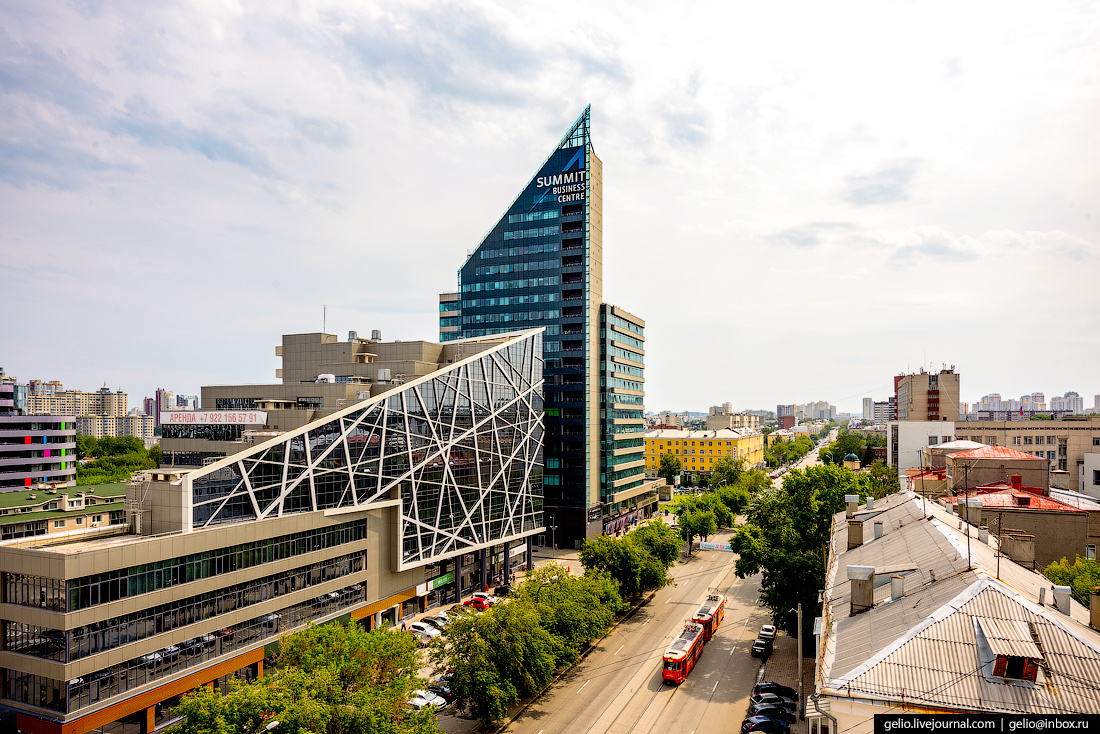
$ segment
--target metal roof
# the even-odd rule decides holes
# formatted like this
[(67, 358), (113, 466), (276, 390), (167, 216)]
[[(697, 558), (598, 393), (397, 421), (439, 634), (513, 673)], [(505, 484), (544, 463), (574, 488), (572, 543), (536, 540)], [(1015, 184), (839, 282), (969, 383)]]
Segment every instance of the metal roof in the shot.
[(983, 446), (981, 447), (950, 454), (948, 455), (956, 460), (965, 459), (1008, 459), (1019, 460), (1048, 461), (1048, 459), (1037, 457), (1037, 456), (1005, 447), (991, 446)]
[[(873, 511), (860, 514), (883, 522), (883, 537), (876, 539), (865, 521), (863, 545), (847, 551), (848, 525), (844, 512), (834, 518), (833, 547), (827, 578), (824, 637), (819, 655), (817, 690), (828, 697), (873, 699), (943, 710), (1045, 713), (1063, 712), (1100, 713), (1100, 633), (1088, 627), (1088, 611), (1074, 601), (1069, 615), (1038, 604), (1039, 589), (1049, 589), (1051, 582), (1005, 558), (996, 558), (996, 537), (983, 544), (972, 526), (959, 527), (960, 520), (935, 503), (925, 503), (913, 493), (900, 493), (876, 502)], [(874, 607), (850, 617), (851, 590), (846, 571), (848, 565), (875, 566)], [(993, 677), (993, 664), (997, 653), (1039, 658), (1042, 662), (1036, 682)], [(905, 566), (918, 569), (904, 576), (905, 595), (891, 601), (889, 577)]]

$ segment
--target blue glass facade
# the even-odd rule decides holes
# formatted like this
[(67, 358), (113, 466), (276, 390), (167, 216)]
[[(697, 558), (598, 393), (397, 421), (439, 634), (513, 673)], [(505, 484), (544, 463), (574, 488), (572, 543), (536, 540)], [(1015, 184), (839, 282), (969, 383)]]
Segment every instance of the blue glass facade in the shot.
[(601, 532), (599, 362), (598, 311), (602, 296), (602, 167), (590, 141), (590, 109), (586, 109), (460, 269), (457, 293), (440, 296), (440, 341), (509, 332), (534, 327), (544, 327), (544, 400), (546, 419), (544, 494), (547, 526), (555, 526), (558, 545)]

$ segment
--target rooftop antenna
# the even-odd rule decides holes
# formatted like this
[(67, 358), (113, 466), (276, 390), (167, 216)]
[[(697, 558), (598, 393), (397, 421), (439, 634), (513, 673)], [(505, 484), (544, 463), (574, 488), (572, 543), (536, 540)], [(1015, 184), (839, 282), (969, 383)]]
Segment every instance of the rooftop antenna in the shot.
[(327, 305), (323, 305), (323, 324), (322, 333), (326, 332), (327, 309)]

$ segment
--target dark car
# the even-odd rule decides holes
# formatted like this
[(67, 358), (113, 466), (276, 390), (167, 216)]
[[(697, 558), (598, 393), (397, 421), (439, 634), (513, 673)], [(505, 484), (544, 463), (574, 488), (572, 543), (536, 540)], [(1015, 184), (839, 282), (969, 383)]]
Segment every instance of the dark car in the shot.
[(445, 617), (435, 616), (428, 616), (421, 619), (421, 621), (430, 625), (441, 631), (444, 631), (448, 625), (448, 621)]
[(434, 677), (428, 687), (428, 690), (444, 698), (448, 703), (452, 701), (454, 696), (450, 688), (450, 685), (453, 677), (453, 673), (447, 673)]
[(764, 716), (780, 720), (789, 724), (795, 722), (795, 716), (793, 712), (782, 707), (770, 704), (762, 703), (750, 706), (748, 713), (750, 717)]
[(748, 717), (743, 720), (741, 727), (742, 734), (748, 734), (751, 732), (761, 732), (765, 734), (789, 734), (790, 728), (786, 722), (764, 716)]
[(772, 652), (773, 645), (772, 640), (764, 638), (757, 638), (753, 643), (751, 649), (752, 656), (766, 659)]
[(495, 587), (494, 594), (498, 597), (510, 597), (513, 593), (513, 587), (509, 584), (502, 584)]
[(780, 696), (770, 693), (761, 693), (750, 698), (750, 705), (754, 706), (759, 705), (770, 705), (782, 708), (793, 712), (796, 707), (796, 702), (792, 699)]
[(769, 693), (788, 698), (793, 700), (797, 698), (797, 692), (793, 688), (772, 682), (764, 682), (756, 685), (753, 690), (753, 696), (763, 693)]

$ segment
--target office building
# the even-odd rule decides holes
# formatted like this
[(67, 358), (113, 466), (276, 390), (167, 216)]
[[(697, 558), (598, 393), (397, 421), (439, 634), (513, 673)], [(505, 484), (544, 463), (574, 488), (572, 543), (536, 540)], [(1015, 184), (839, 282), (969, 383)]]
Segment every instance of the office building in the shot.
[(776, 415), (778, 427), (787, 430), (792, 429), (797, 422), (797, 405), (777, 405)]
[(590, 108), (585, 110), (458, 271), (458, 291), (439, 295), (440, 340), (475, 337), (536, 326), (545, 328), (546, 473), (544, 490), (548, 524), (556, 526), (556, 543), (578, 547), (583, 539), (605, 533), (620, 493), (610, 491), (607, 469), (616, 459), (602, 454), (611, 444), (601, 438), (610, 432), (607, 414), (601, 414), (607, 388), (619, 388), (640, 399), (644, 394), (643, 355), (638, 350), (614, 363), (613, 374), (601, 370), (600, 314), (603, 301), (603, 166), (594, 149), (590, 133)]
[(874, 421), (874, 404), (875, 402), (873, 398), (863, 398), (863, 405), (862, 416), (864, 421)]
[(23, 415), (14, 409), (14, 384), (0, 384), (0, 492), (44, 485), (66, 487), (75, 485), (76, 466), (75, 443), (75, 419), (71, 416), (45, 415)]
[(959, 376), (952, 367), (936, 374), (928, 373), (922, 369), (919, 373), (899, 375), (895, 377), (895, 392), (897, 421), (952, 421), (959, 420), (960, 395), (959, 388)]
[(759, 430), (761, 426), (762, 416), (748, 412), (735, 413), (730, 403), (726, 403), (722, 406), (712, 406), (706, 418), (706, 428), (710, 430), (731, 429), (746, 429)]
[(655, 476), (660, 468), (661, 457), (670, 453), (681, 461), (681, 472), (709, 475), (715, 461), (724, 458), (743, 459), (743, 469), (764, 468), (765, 437), (758, 431), (747, 429), (732, 429), (698, 431), (667, 429), (646, 431), (645, 438), (645, 450), (646, 472)]
[(265, 646), (313, 621), (354, 620), (370, 628), (398, 624), (404, 616), (449, 601), (506, 575), (522, 561), (531, 562), (531, 538), (542, 533), (543, 412), (541, 331), (532, 331), (446, 345), (452, 360), (426, 375), (393, 385), (320, 419), (192, 471), (156, 469), (126, 490), (127, 524), (0, 542), (5, 643), (0, 655), (0, 702), (22, 732), (80, 734), (101, 729), (150, 731), (166, 722), (178, 697), (199, 685), (223, 688), (229, 675), (262, 675)]
[(1003, 446), (1049, 460), (1051, 471), (1061, 474), (1051, 477), (1051, 485), (1077, 492), (1089, 492), (1090, 488), (1081, 486), (1081, 467), (1085, 462), (1087, 453), (1100, 451), (1100, 416), (1082, 416), (1051, 420), (968, 421), (955, 424), (955, 430), (958, 437), (993, 446)]

